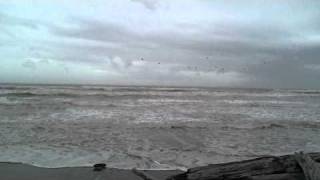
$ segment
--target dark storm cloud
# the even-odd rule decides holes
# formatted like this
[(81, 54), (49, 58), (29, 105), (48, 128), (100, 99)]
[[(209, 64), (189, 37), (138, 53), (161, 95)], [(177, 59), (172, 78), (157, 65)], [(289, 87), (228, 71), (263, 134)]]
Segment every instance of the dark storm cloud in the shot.
[[(275, 53), (280, 48), (287, 48), (285, 42), (281, 41), (294, 36), (294, 35), (289, 32), (281, 31), (277, 29), (260, 29), (248, 27), (224, 26), (223, 30), (220, 25), (217, 31), (214, 26), (201, 30), (193, 34), (186, 34), (174, 31), (147, 33), (143, 34), (132, 31), (130, 29), (109, 23), (103, 23), (96, 21), (83, 20), (77, 21), (79, 26), (80, 27), (72, 29), (57, 27), (53, 27), (52, 32), (56, 35), (76, 39), (95, 41), (102, 43), (112, 43), (109, 48), (102, 45), (87, 48), (92, 51), (96, 51), (97, 54), (100, 51), (118, 51), (125, 50), (134, 51), (130, 53), (136, 54), (139, 50), (143, 51), (147, 51), (155, 55), (159, 52), (172, 55), (172, 58), (180, 53), (184, 53), (188, 56), (201, 59), (207, 56), (215, 57), (215, 59), (237, 58), (247, 58), (253, 55), (262, 54), (267, 55)], [(183, 63), (184, 59), (180, 59)], [(172, 54), (173, 51), (177, 53)]]
[(259, 66), (251, 67), (249, 73), (253, 75), (254, 79), (252, 79), (252, 83), (257, 85), (261, 87), (274, 87), (291, 88), (304, 87), (315, 88), (319, 88), (320, 71), (311, 71), (305, 68), (305, 63), (299, 60), (289, 59), (291, 60), (286, 60), (272, 61), (274, 62), (264, 64)]
[[(137, 49), (142, 48), (147, 51), (158, 50), (156, 51), (167, 50), (171, 51), (175, 50), (187, 52), (197, 56), (218, 55), (214, 53), (225, 54), (230, 57), (241, 55), (246, 55), (254, 53), (267, 53), (276, 48), (279, 38), (277, 41), (271, 38), (267, 39), (266, 37), (270, 37), (272, 35), (267, 35), (260, 31), (256, 33), (256, 30), (248, 27), (245, 31), (242, 26), (240, 31), (234, 30), (238, 33), (228, 32), (229, 27), (225, 27), (225, 30), (217, 31), (216, 30), (212, 31), (208, 29), (204, 31), (200, 31), (194, 34), (185, 34), (173, 31), (142, 34), (136, 32), (130, 31), (130, 29), (112, 24), (103, 23), (96, 21), (85, 21), (81, 20), (80, 27), (73, 29), (67, 29), (59, 27), (52, 28), (52, 32), (57, 35), (72, 38), (87, 40), (97, 41), (101, 43), (112, 43), (119, 48), (130, 48)], [(250, 32), (256, 36), (249, 36)], [(245, 33), (241, 33), (242, 30)]]
[(80, 27), (71, 29), (67, 28), (57, 27), (59, 26), (53, 26), (51, 30), (54, 34), (67, 37), (74, 38), (89, 40), (99, 41), (104, 42), (109, 42), (126, 44), (131, 42), (133, 41), (137, 41), (137, 43), (139, 39), (143, 40), (138, 35), (123, 27), (115, 24), (109, 23), (102, 23), (98, 21), (93, 20), (89, 20), (77, 19), (78, 20), (74, 20), (74, 23)]
[[(104, 56), (112, 57), (119, 54), (130, 66), (130, 60), (139, 58), (141, 56), (150, 61), (173, 62), (180, 64), (182, 68), (176, 68), (182, 70), (186, 69), (205, 72), (209, 71), (224, 72), (233, 71), (242, 73), (254, 79), (256, 83), (262, 86), (267, 82), (272, 86), (294, 86), (296, 80), (299, 85), (304, 83), (303, 78), (308, 76), (308, 84), (313, 84), (320, 74), (316, 72), (312, 72), (304, 67), (305, 64), (319, 64), (320, 51), (318, 43), (313, 44), (303, 40), (299, 32), (292, 31), (289, 29), (263, 25), (251, 26), (240, 24), (214, 24), (204, 27), (199, 27), (196, 32), (191, 34), (175, 31), (166, 31), (142, 33), (136, 32), (128, 28), (110, 23), (101, 22), (92, 20), (76, 20), (77, 28), (72, 29), (57, 27), (50, 29), (55, 35), (73, 39), (87, 40), (99, 42), (99, 45), (89, 46), (83, 45), (76, 47), (72, 56), (68, 59), (81, 59), (84, 61), (98, 59)], [(296, 42), (293, 39), (302, 39), (302, 41)], [(286, 81), (287, 85), (283, 84), (282, 81)], [(96, 58), (90, 57), (92, 54)]]

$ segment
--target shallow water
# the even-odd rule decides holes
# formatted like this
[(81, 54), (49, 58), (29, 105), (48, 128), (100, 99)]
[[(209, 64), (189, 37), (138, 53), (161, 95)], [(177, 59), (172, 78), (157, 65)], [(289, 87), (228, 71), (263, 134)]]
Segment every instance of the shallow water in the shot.
[(219, 88), (122, 87), (102, 86), (26, 86), (0, 85), (0, 161), (22, 162), (47, 167), (74, 166), (90, 165), (99, 162), (105, 162), (108, 166), (122, 168), (165, 169), (186, 168), (215, 163), (247, 159), (267, 155), (278, 155), (290, 153), (301, 150), (306, 151), (320, 151), (320, 91), (302, 90), (237, 89)]

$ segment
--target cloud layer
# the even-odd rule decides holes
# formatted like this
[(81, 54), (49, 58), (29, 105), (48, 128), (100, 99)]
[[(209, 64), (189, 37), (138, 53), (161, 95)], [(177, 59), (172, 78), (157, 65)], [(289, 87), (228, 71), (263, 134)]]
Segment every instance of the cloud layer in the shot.
[[(0, 82), (17, 82), (66, 83), (60, 72), (64, 72), (63, 76), (69, 76), (73, 83), (137, 84), (156, 85), (268, 87), (272, 88), (320, 88), (320, 59), (320, 25), (319, 2), (314, 0), (302, 1), (258, 1), (244, 0), (240, 2), (235, 0), (201, 1), (194, 0), (180, 1), (132, 0), (114, 1), (96, 0), (91, 2), (81, 1), (33, 1), (0, 3), (0, 49), (1, 61)], [(22, 78), (15, 73), (31, 73), (35, 75), (31, 78)], [(47, 74), (40, 69), (50, 69), (51, 74)], [(16, 68), (16, 72), (9, 69)]]

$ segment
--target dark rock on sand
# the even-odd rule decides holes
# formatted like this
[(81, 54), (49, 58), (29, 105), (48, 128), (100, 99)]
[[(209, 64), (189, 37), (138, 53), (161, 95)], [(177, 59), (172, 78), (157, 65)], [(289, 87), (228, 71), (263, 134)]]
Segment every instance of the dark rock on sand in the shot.
[(92, 167), (94, 167), (94, 171), (101, 171), (105, 169), (106, 169), (106, 164), (102, 163), (97, 163), (99, 164), (96, 164)]

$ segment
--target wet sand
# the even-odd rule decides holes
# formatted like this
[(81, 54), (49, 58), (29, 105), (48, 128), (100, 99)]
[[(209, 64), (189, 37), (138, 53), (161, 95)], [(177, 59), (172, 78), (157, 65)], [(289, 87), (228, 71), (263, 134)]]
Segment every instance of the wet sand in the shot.
[(101, 171), (93, 171), (93, 167), (75, 167), (53, 168), (43, 168), (21, 163), (16, 163), (0, 162), (0, 179), (3, 180), (66, 180), (106, 180), (104, 179), (113, 180), (140, 180), (147, 179), (160, 180), (164, 180), (173, 175), (182, 173), (182, 171), (176, 170), (126, 170), (111, 168), (107, 168)]

